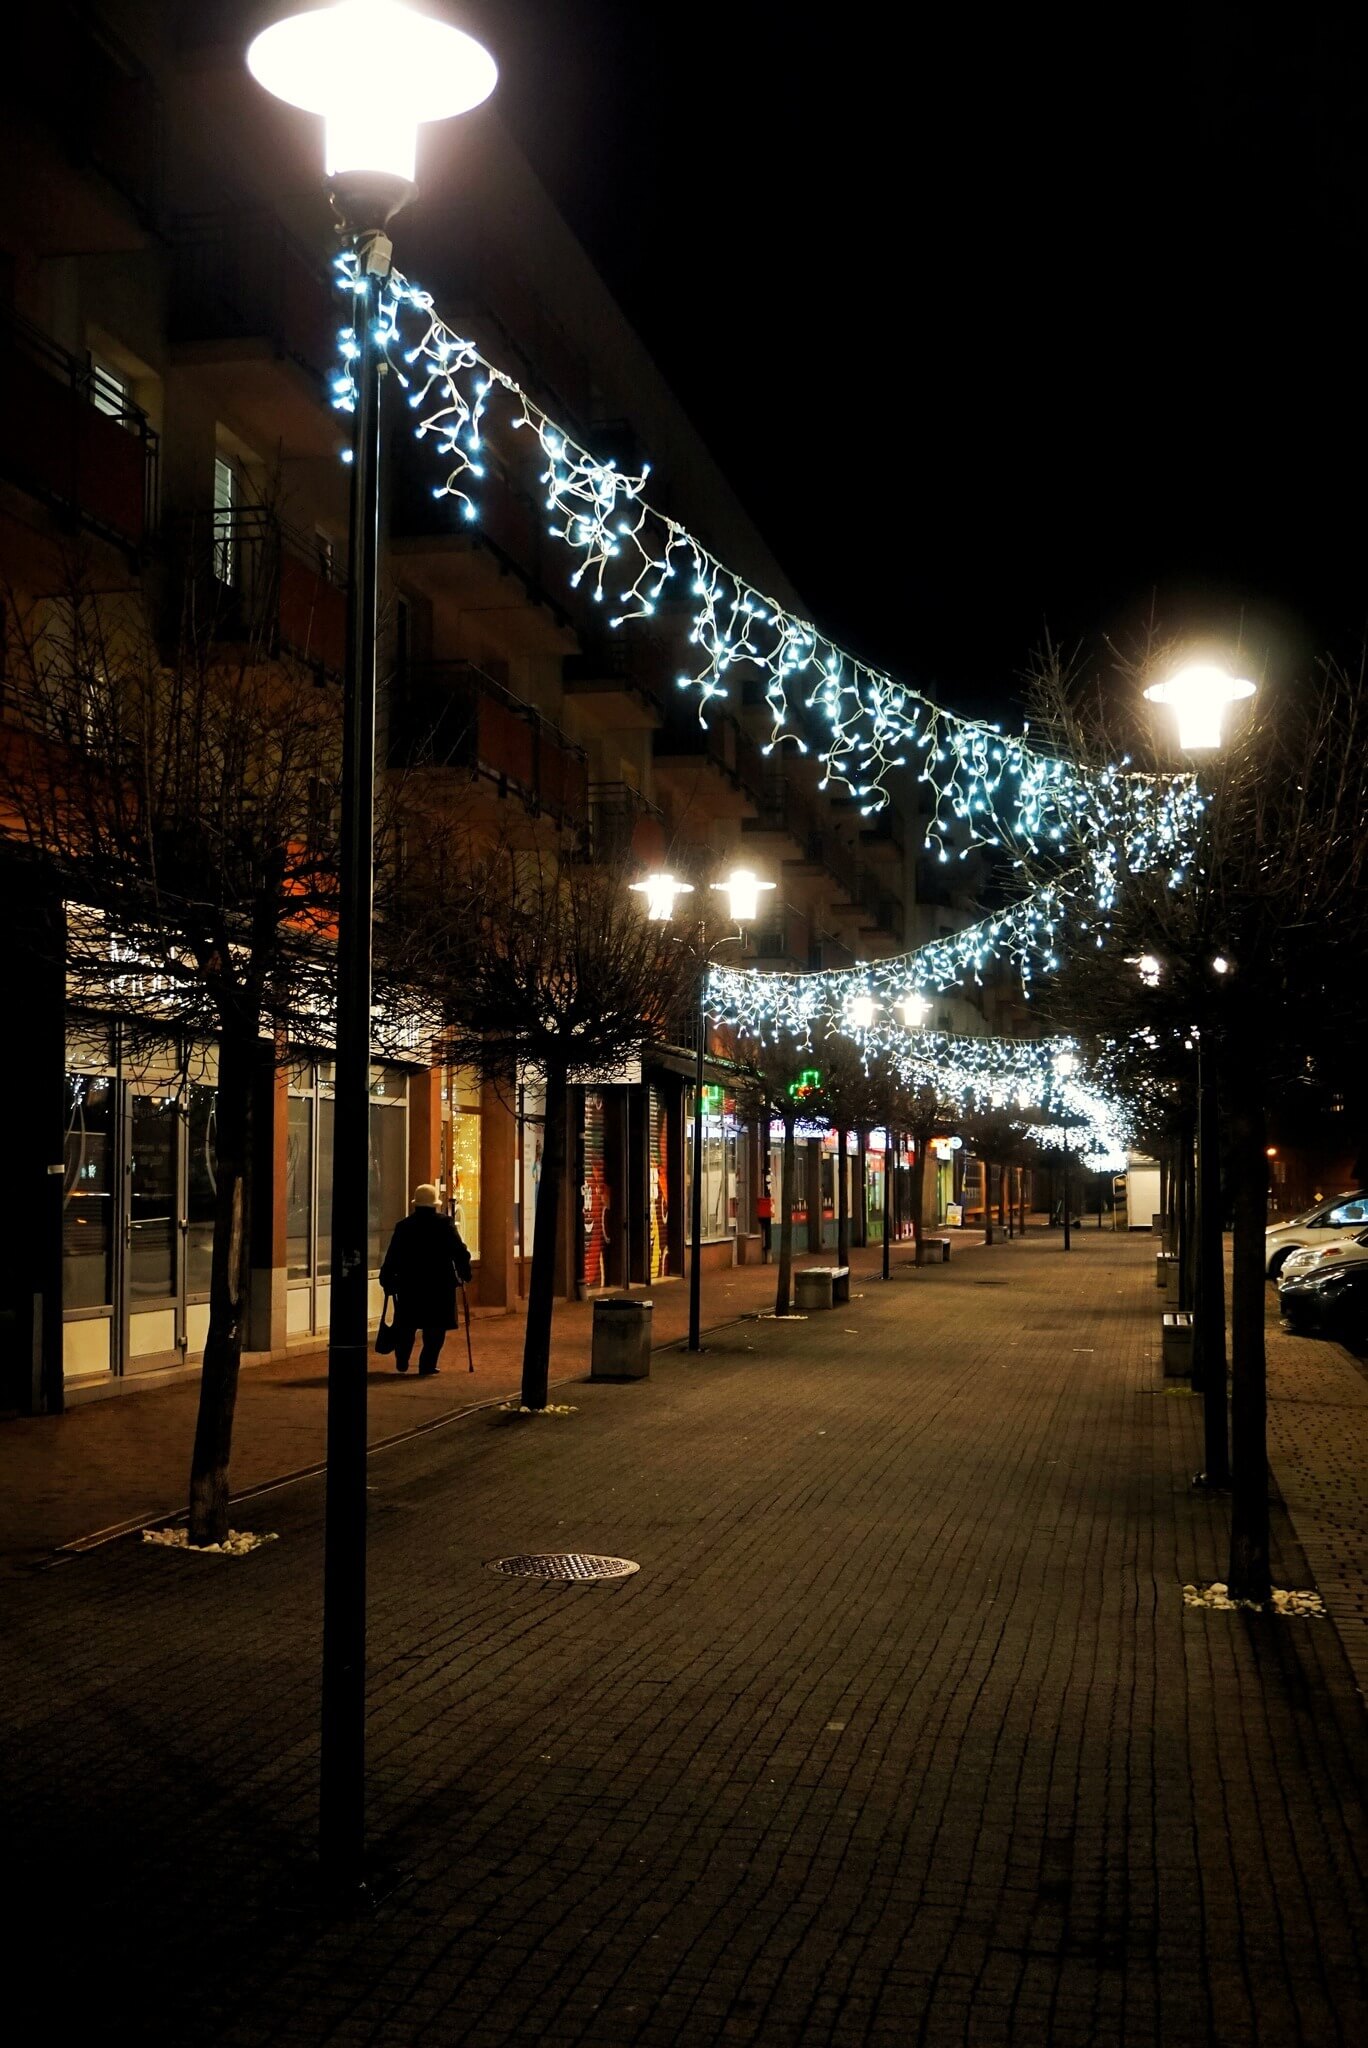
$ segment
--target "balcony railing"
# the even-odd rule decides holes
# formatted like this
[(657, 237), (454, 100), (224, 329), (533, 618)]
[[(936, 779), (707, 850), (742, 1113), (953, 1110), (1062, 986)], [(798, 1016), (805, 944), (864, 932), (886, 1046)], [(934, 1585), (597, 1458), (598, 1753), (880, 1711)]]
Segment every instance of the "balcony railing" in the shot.
[(633, 857), (654, 863), (661, 858), (664, 844), (664, 814), (628, 783), (618, 782), (590, 782), (587, 786), (588, 818), (587, 853), (595, 862), (619, 863)]
[(453, 767), (495, 783), (501, 795), (517, 794), (532, 812), (546, 812), (559, 823), (584, 827), (589, 817), (587, 761), (584, 752), (551, 721), (470, 662), (456, 660), (411, 664), (393, 686), (390, 731), (390, 752), (392, 765)]
[(336, 333), (341, 323), (340, 305), (323, 270), (309, 250), (293, 239), (274, 215), (248, 207), (230, 212), (179, 217), (174, 230), (170, 338), (177, 343), (264, 341), (275, 354), (295, 362), (322, 380), (337, 361)]
[(340, 676), (345, 663), (347, 603), (346, 570), (324, 541), (295, 530), (262, 507), (240, 507), (201, 513), (181, 523), (179, 538), (189, 590), (195, 607), (194, 620), (214, 640), (255, 646), (263, 657), (285, 656), (308, 664), (323, 675)]
[(159, 440), (143, 412), (131, 403), (84, 358), (71, 353), (17, 315), (0, 324), (0, 467), (11, 480), (79, 522), (126, 545), (140, 546), (156, 524), (159, 460)]
[(693, 712), (675, 718), (653, 737), (653, 749), (656, 759), (706, 759), (757, 802), (761, 801), (766, 782), (764, 758), (760, 750), (732, 717), (715, 715), (702, 723)]

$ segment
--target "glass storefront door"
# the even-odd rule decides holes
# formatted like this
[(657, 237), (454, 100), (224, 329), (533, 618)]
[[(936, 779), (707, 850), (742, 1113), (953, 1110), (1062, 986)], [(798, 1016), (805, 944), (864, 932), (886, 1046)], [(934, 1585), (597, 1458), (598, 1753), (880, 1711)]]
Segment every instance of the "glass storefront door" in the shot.
[[(214, 1088), (210, 1080), (186, 1081), (170, 1053), (161, 1061), (144, 1054), (144, 1071), (130, 1076), (110, 1034), (73, 1033), (67, 1087), (63, 1227), (64, 1373), (73, 1381), (166, 1367), (202, 1353), (207, 1330), (216, 1177)], [(213, 1073), (212, 1048), (194, 1056), (201, 1075)]]

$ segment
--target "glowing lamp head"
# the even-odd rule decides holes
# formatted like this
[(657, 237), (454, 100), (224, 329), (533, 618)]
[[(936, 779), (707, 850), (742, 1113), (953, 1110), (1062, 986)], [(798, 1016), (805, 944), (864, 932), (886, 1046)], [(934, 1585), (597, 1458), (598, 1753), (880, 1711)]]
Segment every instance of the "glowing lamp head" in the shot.
[(848, 1010), (849, 1019), (854, 1030), (867, 1031), (873, 1025), (876, 1009), (875, 1000), (867, 994), (858, 994), (851, 999)]
[(1055, 1055), (1052, 1063), (1054, 1074), (1061, 1080), (1066, 1080), (1071, 1077), (1078, 1071), (1080, 1062), (1077, 1054), (1066, 1048)]
[(415, 175), (418, 126), (468, 111), (490, 97), (498, 72), (491, 54), (470, 35), (402, 0), (334, 0), (334, 4), (307, 8), (263, 30), (248, 47), (247, 65), (258, 82), (276, 97), (301, 110), (323, 116), (325, 124), (325, 168), (329, 179), (380, 175), (411, 184)]
[(1171, 676), (1146, 688), (1144, 695), (1148, 701), (1172, 707), (1176, 717), (1179, 747), (1184, 751), (1210, 751), (1222, 745), (1224, 713), (1230, 704), (1253, 696), (1256, 685), (1250, 680), (1236, 677), (1214, 663), (1196, 662), (1183, 666)]
[(679, 895), (692, 893), (693, 885), (679, 880), (670, 872), (658, 871), (631, 885), (632, 892), (644, 894), (648, 921), (668, 921), (672, 918), (675, 900)]
[(1228, 956), (1219, 953), (1211, 959), (1211, 971), (1219, 977), (1225, 977), (1233, 971), (1233, 963)]
[(1135, 966), (1140, 980), (1146, 987), (1153, 988), (1158, 987), (1162, 978), (1163, 964), (1157, 956), (1147, 953), (1140, 956), (1129, 956), (1127, 963)]
[(772, 882), (763, 880), (750, 869), (737, 867), (722, 881), (711, 885), (714, 890), (727, 896), (729, 915), (738, 924), (754, 920), (759, 916), (760, 898), (763, 892), (772, 890), (777, 886)]
[(919, 992), (913, 992), (902, 999), (898, 1005), (906, 1027), (910, 1030), (918, 1029), (924, 1026), (930, 1014), (931, 1006), (929, 999)]

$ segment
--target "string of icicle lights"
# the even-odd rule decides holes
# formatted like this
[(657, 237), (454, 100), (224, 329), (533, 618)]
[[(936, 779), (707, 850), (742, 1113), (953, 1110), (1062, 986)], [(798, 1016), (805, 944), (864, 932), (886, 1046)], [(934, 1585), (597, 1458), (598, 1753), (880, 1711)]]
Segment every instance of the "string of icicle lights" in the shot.
[[(430, 295), (395, 271), (380, 286), (373, 331), (414, 415), (416, 438), (430, 442), (443, 474), (432, 491), (475, 522), (488, 473), (487, 434), (498, 406), (505, 424), (536, 441), (547, 526), (574, 559), (568, 581), (603, 606), (612, 628), (686, 610), (688, 653), (677, 684), (698, 697), (700, 719), (745, 676), (760, 678), (772, 719), (767, 754), (787, 744), (808, 752), (808, 734), (820, 729), (824, 779), (857, 798), (865, 815), (883, 807), (889, 773), (909, 768), (935, 795), (925, 843), (943, 862), (966, 857), (976, 841), (1017, 853), (1053, 848), (1082, 854), (1098, 910), (1108, 909), (1125, 872), (1164, 866), (1181, 882), (1203, 803), (1194, 777), (1147, 777), (1119, 764), (1097, 769), (1064, 762), (993, 726), (957, 717), (883, 672), (864, 664), (720, 562), (680, 524), (655, 510), (644, 496), (650, 468), (631, 475), (592, 455), (537, 405), (514, 379), (440, 319)], [(341, 330), (342, 368), (333, 381), (333, 403), (344, 412), (355, 408), (356, 329)], [(340, 284), (354, 295), (371, 289), (350, 252), (337, 259)]]

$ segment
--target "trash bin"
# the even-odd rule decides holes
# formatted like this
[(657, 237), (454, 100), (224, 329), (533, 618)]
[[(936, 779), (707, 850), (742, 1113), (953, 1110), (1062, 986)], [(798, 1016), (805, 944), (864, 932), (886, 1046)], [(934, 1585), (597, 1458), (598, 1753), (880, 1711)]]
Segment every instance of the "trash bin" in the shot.
[(597, 1297), (594, 1306), (590, 1379), (638, 1379), (649, 1377), (653, 1302), (648, 1299), (626, 1296)]
[(834, 1304), (832, 1268), (815, 1268), (800, 1269), (795, 1275), (795, 1306), (798, 1311), (808, 1312), (832, 1308)]

